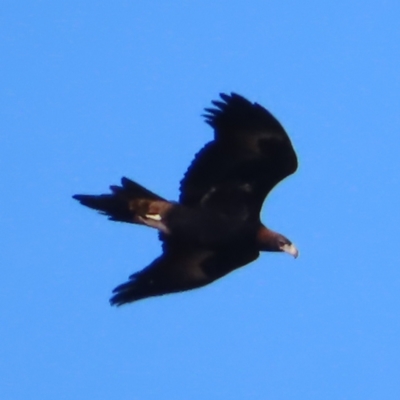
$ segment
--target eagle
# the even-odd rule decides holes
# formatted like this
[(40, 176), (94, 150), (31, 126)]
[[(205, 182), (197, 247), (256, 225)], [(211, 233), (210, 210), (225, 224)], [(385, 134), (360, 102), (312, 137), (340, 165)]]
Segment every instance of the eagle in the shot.
[(213, 107), (205, 109), (204, 120), (214, 129), (214, 138), (197, 153), (180, 183), (180, 193), (178, 201), (169, 201), (126, 177), (121, 178), (121, 184), (110, 186), (111, 193), (96, 195), (77, 194), (72, 197), (83, 205), (96, 210), (105, 215), (111, 220), (147, 226), (157, 229), (162, 243), (162, 254), (146, 267), (130, 276), (128, 281), (116, 287), (110, 300), (111, 305), (119, 306), (145, 298), (190, 290), (204, 286), (257, 259), (262, 251), (271, 252), (285, 252), (297, 258), (299, 252), (288, 238), (266, 227), (260, 220), (260, 213), (265, 198), (278, 183), (295, 172), (298, 166), (297, 156), (287, 133), (278, 120), (266, 109), (257, 103), (253, 103), (237, 93), (226, 94), (221, 92), (219, 100), (212, 101)]

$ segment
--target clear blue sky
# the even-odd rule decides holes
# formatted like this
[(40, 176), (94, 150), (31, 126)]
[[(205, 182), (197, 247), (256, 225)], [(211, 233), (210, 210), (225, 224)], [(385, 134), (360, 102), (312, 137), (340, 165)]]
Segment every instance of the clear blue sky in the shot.
[[(400, 224), (400, 50), (400, 4), (397, 0), (275, 1), (69, 1), (3, 1), (0, 7), (0, 175), (1, 179), (0, 398), (6, 400), (117, 399), (121, 400), (186, 399), (308, 399), (400, 399), (400, 269), (399, 260)], [(296, 261), (284, 254), (265, 254), (254, 263), (201, 290), (146, 300), (118, 309), (108, 306), (111, 289), (161, 253), (155, 231), (111, 222), (71, 200), (73, 193), (101, 193), (125, 174), (171, 200), (178, 197), (178, 183), (196, 151), (213, 135), (199, 115), (221, 91), (235, 91), (269, 108), (288, 130), (300, 159), (300, 170), (272, 192), (262, 213), (263, 222), (294, 240), (302, 253)]]

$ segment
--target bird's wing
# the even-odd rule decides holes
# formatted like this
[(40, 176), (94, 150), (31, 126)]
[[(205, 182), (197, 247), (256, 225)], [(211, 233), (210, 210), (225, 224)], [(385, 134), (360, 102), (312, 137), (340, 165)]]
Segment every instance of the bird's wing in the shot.
[(180, 189), (180, 203), (186, 205), (202, 205), (212, 207), (225, 207), (230, 204), (243, 202), (242, 197), (247, 198), (255, 210), (259, 213), (264, 199), (274, 186), (297, 169), (297, 157), (287, 134), (282, 126), (270, 112), (257, 103), (252, 103), (240, 95), (234, 93), (230, 95), (220, 94), (222, 101), (213, 101), (215, 108), (206, 108), (205, 120), (214, 130), (214, 140), (206, 144), (196, 155), (181, 182)]
[(149, 266), (129, 277), (129, 281), (120, 285), (113, 290), (114, 295), (110, 300), (111, 305), (121, 305), (149, 297), (156, 296), (185, 291), (203, 286), (225, 275), (233, 270), (251, 262), (257, 258), (259, 254), (258, 250), (254, 249), (235, 249), (222, 252), (180, 245), (171, 246), (164, 242), (163, 250), (163, 254), (152, 262)]

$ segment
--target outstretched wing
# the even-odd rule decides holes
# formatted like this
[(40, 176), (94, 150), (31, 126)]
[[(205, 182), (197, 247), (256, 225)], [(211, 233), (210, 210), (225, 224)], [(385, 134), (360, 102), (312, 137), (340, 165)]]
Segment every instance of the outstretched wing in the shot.
[(214, 140), (206, 144), (197, 154), (181, 182), (180, 191), (180, 203), (186, 205), (197, 205), (201, 204), (207, 207), (226, 207), (233, 203), (250, 203), (254, 211), (259, 213), (265, 198), (274, 186), (297, 169), (297, 158), (289, 138), (283, 127), (270, 112), (257, 103), (252, 103), (240, 95), (234, 93), (230, 95), (220, 94), (222, 101), (213, 101), (215, 108), (207, 108), (204, 116), (207, 123), (214, 128)]
[(113, 291), (114, 295), (110, 300), (111, 305), (116, 305), (118, 306), (145, 298), (189, 290), (202, 286), (208, 283), (200, 268), (200, 263), (209, 256), (208, 252), (198, 252), (200, 253), (190, 255), (170, 253), (164, 253), (144, 269), (131, 275), (128, 281), (116, 287)]
[(115, 288), (113, 296), (110, 300), (111, 305), (119, 306), (127, 303), (150, 297), (185, 291), (204, 286), (238, 268), (255, 260), (259, 254), (258, 250), (252, 248), (230, 249), (220, 252), (178, 244), (171, 246), (164, 241), (163, 254), (142, 270), (130, 276), (128, 281)]

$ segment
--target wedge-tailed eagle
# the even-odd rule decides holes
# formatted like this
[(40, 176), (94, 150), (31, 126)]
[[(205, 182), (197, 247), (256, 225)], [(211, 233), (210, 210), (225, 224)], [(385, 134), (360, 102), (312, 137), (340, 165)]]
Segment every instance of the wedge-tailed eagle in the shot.
[(214, 139), (205, 145), (196, 155), (180, 183), (180, 196), (178, 202), (168, 201), (128, 178), (122, 178), (120, 186), (110, 186), (111, 193), (98, 195), (79, 195), (72, 196), (82, 204), (108, 216), (110, 220), (145, 225), (159, 230), (162, 243), (162, 254), (146, 267), (130, 276), (128, 281), (115, 288), (110, 303), (118, 306), (144, 298), (189, 290), (206, 285), (257, 259), (261, 251), (286, 252), (297, 258), (298, 250), (286, 237), (267, 228), (260, 220), (260, 213), (264, 200), (270, 191), (283, 179), (296, 171), (298, 163), (296, 155), (289, 138), (283, 127), (270, 112), (257, 103), (252, 103), (236, 93), (220, 94), (221, 100), (212, 102), (214, 107), (205, 109), (204, 119), (214, 130)]

